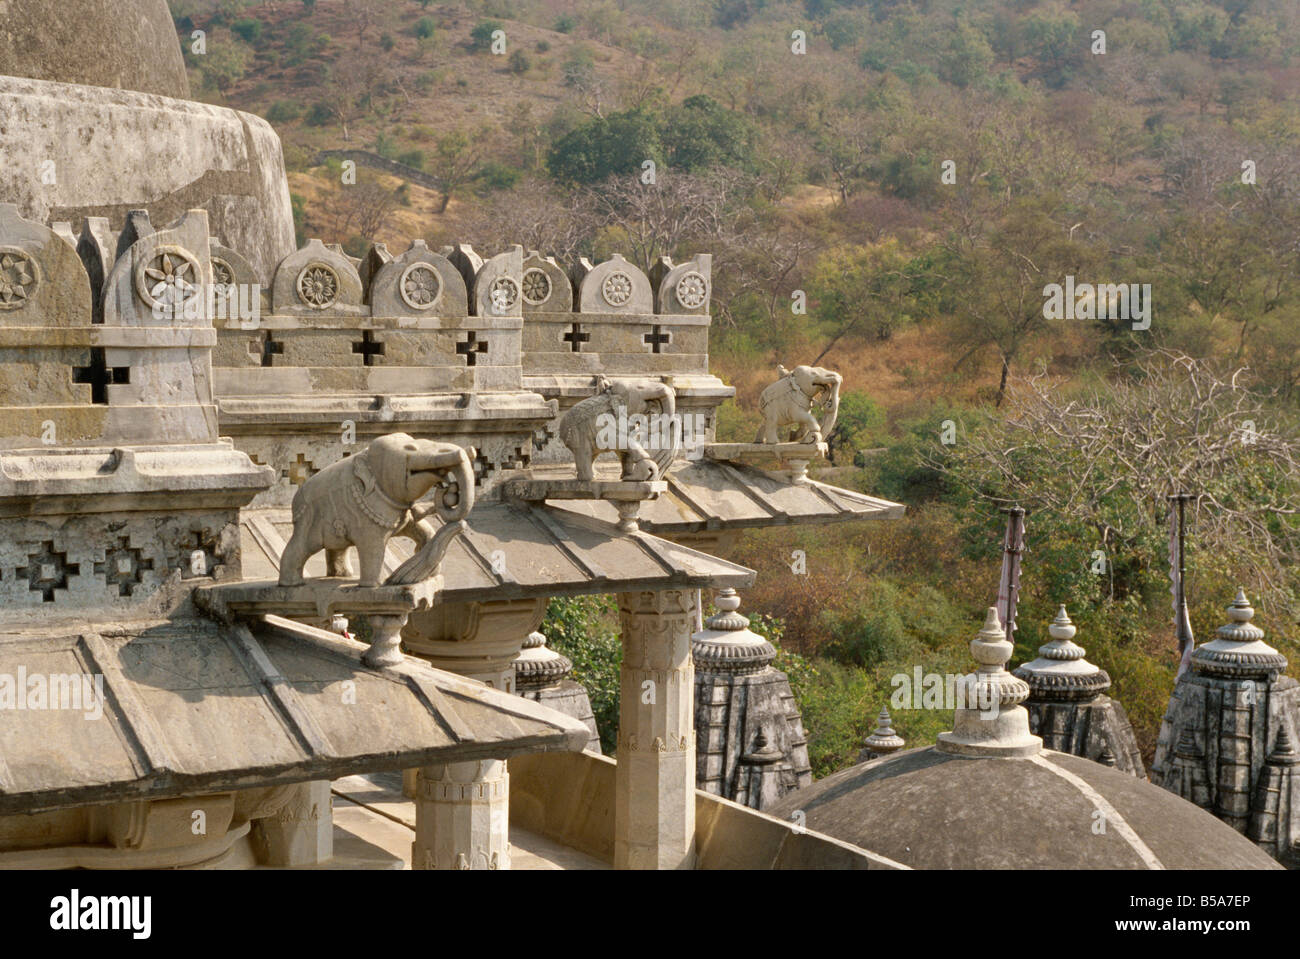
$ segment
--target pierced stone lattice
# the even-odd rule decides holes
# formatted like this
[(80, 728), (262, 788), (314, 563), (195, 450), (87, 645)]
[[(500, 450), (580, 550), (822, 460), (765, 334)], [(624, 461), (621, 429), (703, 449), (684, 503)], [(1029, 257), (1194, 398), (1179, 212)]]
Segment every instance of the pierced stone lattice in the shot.
[(117, 586), (119, 596), (128, 597), (132, 596), (134, 587), (142, 583), (142, 572), (153, 570), (153, 560), (144, 558), (141, 550), (130, 546), (129, 537), (120, 537), (117, 546), (106, 551), (106, 561), (94, 563), (93, 570), (95, 574), (104, 576), (107, 587)]
[(40, 552), (29, 555), (27, 565), (16, 569), (17, 577), (28, 579), (30, 591), (41, 591), (43, 602), (55, 602), (55, 590), (68, 588), (68, 576), (80, 574), (80, 564), (67, 562), (67, 552), (56, 551), (53, 541), (44, 541)]

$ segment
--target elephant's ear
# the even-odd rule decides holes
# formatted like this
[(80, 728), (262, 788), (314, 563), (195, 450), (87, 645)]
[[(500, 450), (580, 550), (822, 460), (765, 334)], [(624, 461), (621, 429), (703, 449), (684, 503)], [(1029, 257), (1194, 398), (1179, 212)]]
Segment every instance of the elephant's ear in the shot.
[(368, 497), (374, 490), (376, 486), (376, 480), (369, 466), (365, 455), (361, 455), (354, 458), (353, 474), (355, 478), (361, 485), (363, 496)]

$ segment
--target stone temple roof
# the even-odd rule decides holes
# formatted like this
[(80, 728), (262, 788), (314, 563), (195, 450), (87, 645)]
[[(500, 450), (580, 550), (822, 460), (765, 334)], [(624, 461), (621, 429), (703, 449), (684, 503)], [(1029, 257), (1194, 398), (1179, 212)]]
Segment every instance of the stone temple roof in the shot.
[[(655, 500), (642, 504), (638, 520), (641, 529), (663, 535), (799, 524), (804, 525), (857, 520), (901, 518), (905, 507), (901, 504), (813, 481), (795, 484), (751, 466), (709, 459), (695, 461), (681, 460), (667, 474), (668, 491)], [(611, 503), (597, 500), (572, 500), (554, 504), (560, 510), (587, 515), (612, 523), (617, 522), (617, 511)], [(616, 478), (617, 462), (597, 462), (597, 479)], [(565, 468), (532, 468), (532, 477), (542, 478), (552, 469), (558, 474)]]
[(0, 814), (32, 812), (105, 800), (155, 799), (313, 779), (331, 779), (357, 772), (405, 768), (550, 749), (581, 750), (591, 734), (581, 722), (526, 700), (408, 659), (394, 667), (366, 668), (359, 663), (364, 646), (324, 631), (271, 616), (233, 627), (198, 618), (122, 625), (86, 625), (43, 633), (0, 634), (0, 674), (19, 677), (103, 675), (102, 714), (74, 708), (7, 708), (0, 729)]
[(1156, 786), (1090, 760), (1047, 750), (1027, 759), (970, 759), (923, 747), (848, 768), (788, 795), (766, 812), (784, 820), (802, 810), (807, 828), (882, 854), (912, 868), (935, 869), (1267, 869), (1280, 867), (1254, 844), (1210, 814)]
[[(541, 504), (479, 502), (466, 520), (467, 530), (453, 541), (441, 565), (443, 603), (667, 588), (671, 586), (745, 588), (753, 583), (753, 570), (643, 532), (621, 533), (611, 525)], [(247, 579), (278, 578), (279, 557), (293, 528), (289, 509), (271, 508), (241, 513), (243, 569)], [(412, 542), (397, 536), (389, 541), (384, 571), (389, 574), (413, 554)], [(307, 562), (308, 577), (325, 575), (323, 554)]]

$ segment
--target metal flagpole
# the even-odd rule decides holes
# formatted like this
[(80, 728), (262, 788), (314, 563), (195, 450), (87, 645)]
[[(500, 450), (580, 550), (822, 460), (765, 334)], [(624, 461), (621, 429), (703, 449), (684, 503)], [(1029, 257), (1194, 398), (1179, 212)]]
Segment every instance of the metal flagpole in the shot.
[(1024, 548), (1024, 509), (1018, 505), (999, 510), (1008, 517), (1006, 534), (1003, 548), (1004, 552), (1001, 578), (998, 595), (998, 609), (1007, 638), (1014, 643), (1013, 634), (1016, 628), (1015, 617), (1018, 600), (1021, 554)]
[(1195, 498), (1192, 493), (1176, 492), (1168, 497), (1171, 503), (1170, 575), (1173, 598), (1174, 627), (1181, 654), (1176, 680), (1182, 676), (1190, 664), (1194, 641), (1186, 599), (1185, 580), (1185, 503)]

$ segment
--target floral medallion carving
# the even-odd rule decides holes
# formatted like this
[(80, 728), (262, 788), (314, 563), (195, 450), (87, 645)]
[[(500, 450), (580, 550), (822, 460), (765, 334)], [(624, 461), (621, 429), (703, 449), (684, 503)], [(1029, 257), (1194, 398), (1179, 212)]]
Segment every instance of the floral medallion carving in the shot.
[(489, 288), (489, 297), (494, 313), (504, 313), (516, 304), (519, 297), (519, 287), (511, 277), (501, 276), (494, 280)]
[(699, 272), (691, 271), (682, 276), (676, 285), (675, 294), (680, 305), (687, 309), (697, 309), (705, 304), (708, 294), (708, 283), (705, 277)]
[(232, 285), (235, 281), (233, 268), (224, 259), (214, 256), (211, 259), (214, 284), (221, 286)]
[(199, 263), (189, 252), (178, 246), (164, 245), (158, 247), (135, 267), (135, 278), (137, 291), (142, 300), (151, 308), (178, 309), (199, 294), (202, 284)]
[(40, 282), (40, 274), (36, 261), (23, 251), (13, 247), (0, 247), (0, 310), (13, 310), (21, 308), (30, 300)]
[(435, 267), (428, 263), (417, 262), (408, 266), (402, 274), (399, 283), (399, 290), (402, 300), (413, 309), (423, 311), (431, 310), (437, 302), (442, 290), (442, 281)]
[(337, 301), (340, 287), (339, 277), (333, 268), (319, 261), (308, 264), (299, 274), (296, 281), (296, 288), (299, 296), (304, 304), (314, 309), (321, 310), (327, 309)]
[(627, 273), (616, 271), (609, 274), (602, 283), (602, 296), (609, 305), (619, 307), (627, 303), (631, 297), (633, 289), (633, 283), (631, 278)]
[(546, 302), (551, 297), (552, 287), (550, 278), (544, 270), (535, 267), (525, 270), (522, 279), (522, 294), (526, 303), (533, 306), (537, 306)]

